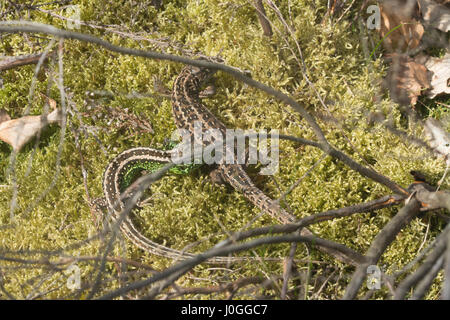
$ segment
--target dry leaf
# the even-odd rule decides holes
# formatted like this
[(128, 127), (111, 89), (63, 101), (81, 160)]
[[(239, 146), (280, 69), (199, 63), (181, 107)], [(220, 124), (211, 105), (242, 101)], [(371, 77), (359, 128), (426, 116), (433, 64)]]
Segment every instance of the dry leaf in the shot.
[(442, 59), (436, 58), (430, 58), (425, 64), (428, 70), (432, 72), (431, 83), (431, 88), (428, 94), (429, 98), (433, 98), (437, 95), (444, 93), (450, 94), (450, 53), (447, 53)]
[(427, 137), (430, 141), (430, 146), (434, 150), (436, 154), (443, 156), (446, 160), (447, 165), (450, 165), (450, 135), (444, 128), (440, 121), (433, 118), (428, 118), (425, 123), (425, 132)]
[(407, 55), (401, 54), (393, 54), (388, 57), (392, 58), (392, 62), (386, 79), (386, 84), (390, 91), (391, 97), (394, 101), (403, 105), (415, 105), (417, 101), (418, 96), (420, 96), (423, 90), (430, 88), (429, 76), (427, 68), (422, 64), (415, 61)]
[(444, 4), (446, 5), (436, 3), (435, 1), (427, 0), (418, 0), (419, 6), (422, 13), (423, 21), (431, 26), (444, 32), (450, 31), (450, 2), (446, 1)]
[[(424, 32), (424, 28), (419, 21), (419, 8), (416, 0), (395, 0), (391, 1), (384, 1), (380, 6), (381, 23), (380, 28), (380, 35), (384, 38), (383, 45), (388, 52), (392, 52), (397, 51), (404, 52), (410, 49), (416, 48), (419, 44)], [(394, 30), (393, 29), (398, 27), (398, 29)]]
[(42, 129), (49, 124), (58, 123), (62, 120), (61, 110), (56, 109), (49, 114), (40, 116), (26, 116), (18, 119), (8, 120), (0, 123), (0, 139), (5, 142), (11, 145), (15, 151), (18, 151)]

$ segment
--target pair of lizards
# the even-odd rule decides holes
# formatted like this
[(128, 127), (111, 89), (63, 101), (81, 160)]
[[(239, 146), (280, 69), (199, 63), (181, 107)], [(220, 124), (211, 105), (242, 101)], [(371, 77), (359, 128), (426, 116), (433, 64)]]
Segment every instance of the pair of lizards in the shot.
[[(202, 85), (214, 74), (214, 70), (192, 66), (185, 66), (175, 80), (171, 97), (175, 122), (178, 129), (187, 130), (192, 136), (194, 132), (194, 121), (201, 121), (203, 130), (218, 129), (225, 136), (226, 126), (219, 120), (201, 103), (200, 94)], [(137, 147), (122, 152), (109, 163), (104, 174), (103, 189), (107, 205), (112, 215), (113, 219), (117, 220), (124, 207), (124, 203), (121, 199), (121, 193), (123, 189), (120, 182), (124, 179), (124, 175), (132, 167), (140, 163), (171, 163), (174, 150), (159, 150), (146, 147)], [(275, 201), (271, 199), (256, 187), (241, 164), (228, 164), (224, 163), (218, 165), (218, 172), (223, 181), (229, 183), (232, 187), (241, 192), (253, 204), (283, 224), (295, 221), (295, 217), (286, 211)], [(131, 219), (127, 215), (120, 225), (120, 229), (130, 241), (140, 248), (150, 253), (175, 259), (183, 259), (194, 256), (192, 254), (172, 249), (151, 241), (140, 233), (135, 227)], [(239, 258), (217, 257), (208, 261), (212, 263), (221, 263), (236, 260), (243, 260)], [(302, 229), (302, 235), (311, 235), (310, 230)], [(204, 147), (206, 142), (202, 141)]]

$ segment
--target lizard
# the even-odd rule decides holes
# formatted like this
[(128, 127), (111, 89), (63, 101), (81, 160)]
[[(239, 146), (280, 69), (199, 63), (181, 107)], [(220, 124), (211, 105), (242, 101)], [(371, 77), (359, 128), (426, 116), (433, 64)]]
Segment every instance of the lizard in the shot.
[[(194, 121), (201, 121), (203, 130), (217, 129), (225, 136), (226, 126), (208, 109), (201, 103), (201, 88), (212, 76), (216, 70), (187, 65), (181, 71), (174, 82), (171, 98), (173, 115), (177, 128), (186, 130), (194, 137)], [(106, 205), (112, 213), (113, 220), (117, 220), (124, 207), (124, 203), (121, 198), (124, 187), (120, 184), (131, 167), (143, 168), (142, 163), (150, 163), (153, 169), (166, 163), (171, 163), (176, 150), (160, 150), (147, 147), (138, 147), (126, 150), (114, 158), (108, 165), (104, 173), (103, 188), (106, 200)], [(221, 179), (243, 194), (251, 203), (283, 224), (294, 222), (297, 218), (281, 207), (278, 202), (273, 200), (256, 187), (241, 164), (234, 164), (220, 163), (216, 170)], [(120, 228), (126, 237), (134, 244), (145, 251), (158, 255), (175, 259), (183, 259), (195, 256), (193, 254), (173, 249), (154, 242), (142, 235), (136, 228), (128, 215), (121, 223)], [(249, 257), (216, 257), (207, 261), (211, 263), (225, 263), (247, 259)], [(175, 167), (175, 173), (188, 173), (189, 167)], [(309, 229), (303, 228), (299, 234), (303, 235), (313, 235)], [(204, 146), (212, 142), (196, 141)], [(208, 60), (214, 62), (218, 60)]]

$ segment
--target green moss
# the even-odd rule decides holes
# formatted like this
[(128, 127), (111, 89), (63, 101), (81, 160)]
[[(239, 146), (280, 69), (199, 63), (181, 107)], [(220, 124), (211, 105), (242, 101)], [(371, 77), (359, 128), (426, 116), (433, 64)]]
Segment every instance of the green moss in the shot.
[[(289, 94), (321, 120), (319, 124), (332, 144), (362, 163), (366, 160), (376, 170), (403, 186), (411, 184), (410, 169), (421, 170), (438, 180), (444, 169), (442, 160), (426, 157), (423, 150), (411, 145), (377, 125), (367, 125), (367, 115), (374, 110), (390, 115), (395, 125), (402, 126), (402, 114), (388, 98), (381, 100), (381, 108), (374, 103), (383, 69), (380, 60), (369, 64), (364, 58), (358, 34), (353, 33), (345, 20), (338, 24), (322, 23), (326, 1), (294, 1), (289, 8), (284, 2), (280, 9), (294, 30), (290, 36), (271, 10), (267, 13), (273, 22), (274, 36), (269, 40), (262, 36), (258, 20), (248, 1), (165, 1), (164, 10), (156, 11), (148, 2), (73, 0), (80, 7), (82, 19), (98, 25), (112, 26), (106, 29), (82, 26), (80, 31), (96, 35), (117, 45), (179, 54), (190, 51), (222, 56), (228, 64), (250, 71), (253, 78)], [(61, 131), (55, 125), (45, 131), (35, 153), (33, 141), (16, 157), (16, 176), (18, 189), (15, 227), (2, 230), (0, 240), (1, 250), (56, 250), (88, 238), (98, 231), (87, 200), (81, 168), (81, 157), (76, 145), (74, 132), (78, 129), (83, 160), (87, 173), (87, 187), (91, 197), (100, 197), (103, 170), (110, 159), (125, 149), (138, 146), (160, 147), (175, 129), (169, 100), (158, 96), (131, 100), (120, 93), (153, 93), (153, 78), (158, 77), (169, 89), (182, 65), (116, 54), (90, 44), (67, 40), (64, 44), (64, 83), (70, 98), (81, 113), (69, 116), (69, 129), (63, 143), (59, 175), (54, 178)], [(135, 222), (144, 234), (155, 241), (179, 249), (198, 241), (191, 251), (196, 252), (210, 248), (225, 237), (228, 232), (245, 228), (259, 212), (240, 194), (227, 187), (212, 185), (205, 168), (186, 176), (167, 176), (152, 186), (150, 204), (135, 214)], [(219, 72), (216, 78), (217, 94), (204, 102), (228, 127), (248, 129), (275, 128), (282, 133), (313, 139), (313, 134), (304, 120), (292, 109), (261, 92), (250, 88)], [(287, 197), (287, 205), (299, 217), (375, 199), (390, 192), (386, 188), (362, 177), (336, 160), (326, 157)], [(345, 244), (360, 252), (366, 251), (372, 240), (399, 208), (393, 208), (313, 225), (313, 231), (322, 237)], [(273, 178), (252, 176), (265, 193), (275, 198), (306, 173), (322, 155), (318, 150), (283, 141), (280, 145), (280, 172)], [(193, 275), (180, 278), (179, 286), (211, 285), (234, 280), (244, 276), (280, 274), (283, 268), (279, 262), (236, 264), (225, 270), (214, 270), (207, 265), (197, 266)], [(13, 118), (23, 116), (35, 67), (26, 66), (1, 73), (5, 85), (0, 90), (0, 103)], [(132, 135), (132, 130), (115, 130), (104, 120), (97, 120), (83, 115), (90, 103), (124, 109), (146, 118), (152, 124), (155, 134)], [(413, 258), (424, 240), (426, 225), (419, 219), (409, 225), (383, 256), (381, 264), (402, 266)], [(15, 264), (1, 262), (5, 289), (20, 297), (24, 298), (50, 269), (44, 267), (15, 268)], [(341, 280), (329, 283), (318, 298), (339, 298), (342, 294), (353, 270), (314, 250), (310, 251), (300, 244), (296, 254), (299, 270), (307, 270), (309, 260), (322, 261), (339, 269)], [(13, 196), (11, 176), (7, 176), (10, 148), (2, 143), (0, 157), (1, 172), (0, 219), (2, 226), (10, 223), (10, 204)], [(27, 42), (22, 35), (3, 35), (0, 50), (8, 55), (34, 52), (49, 41), (29, 35)], [(126, 249), (117, 244), (112, 255), (122, 255), (161, 269), (172, 264), (169, 260), (144, 253), (126, 241)], [(68, 276), (58, 271), (43, 282), (42, 290), (56, 288), (45, 297), (62, 298), (72, 293), (64, 285)], [(64, 252), (69, 255), (94, 256), (101, 251), (101, 243), (94, 241)], [(289, 244), (257, 248), (254, 252), (264, 257), (285, 257), (289, 252)], [(117, 288), (120, 266), (108, 262), (103, 290)], [(327, 103), (329, 110), (324, 110), (316, 94), (303, 78), (297, 44), (301, 47), (309, 78)], [(32, 9), (29, 19), (64, 27), (65, 21)], [(83, 281), (92, 282), (96, 271), (96, 263), (78, 261)], [(47, 93), (48, 76), (57, 77), (51, 63), (37, 82), (36, 92)], [(105, 90), (117, 94), (109, 99), (88, 102), (86, 91)], [(44, 102), (37, 94), (30, 108), (30, 114), (41, 114)], [(441, 105), (432, 105), (427, 112), (442, 117), (448, 112)], [(325, 266), (313, 264), (310, 277), (328, 274)], [(264, 226), (274, 222), (269, 216), (261, 216), (250, 227)], [(134, 40), (110, 29), (142, 36), (151, 40)], [(50, 88), (52, 98), (59, 102), (59, 90), (53, 82)], [(441, 230), (439, 225), (428, 233), (426, 244)], [(427, 298), (436, 298), (439, 294), (437, 282)], [(328, 111), (339, 120), (340, 126), (327, 120)], [(421, 135), (420, 129), (404, 127), (409, 134)], [(60, 12), (55, 3), (44, 8)], [(18, 15), (11, 11), (6, 19), (18, 19)], [(260, 293), (277, 295), (276, 290), (269, 289)], [(139, 279), (145, 275), (132, 274), (131, 279)], [(38, 258), (39, 254), (29, 254), (26, 259)], [(378, 293), (377, 298), (385, 297), (387, 292)], [(169, 42), (167, 48), (159, 44)]]

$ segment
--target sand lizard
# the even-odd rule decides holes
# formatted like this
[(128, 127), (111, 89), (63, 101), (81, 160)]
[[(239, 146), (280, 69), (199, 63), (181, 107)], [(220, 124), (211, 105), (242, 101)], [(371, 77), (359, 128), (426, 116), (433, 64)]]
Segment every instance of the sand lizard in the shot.
[[(176, 126), (180, 129), (186, 129), (193, 135), (195, 121), (201, 121), (203, 130), (214, 129), (219, 129), (221, 133), (225, 135), (226, 126), (219, 120), (201, 103), (200, 94), (202, 85), (214, 74), (214, 70), (192, 66), (185, 66), (174, 82), (171, 99)], [(104, 173), (103, 188), (107, 204), (115, 220), (123, 209), (123, 202), (118, 200), (122, 191), (121, 181), (130, 167), (142, 163), (170, 163), (174, 151), (166, 151), (143, 147), (139, 147), (126, 150), (114, 158), (108, 165)], [(223, 180), (239, 191), (256, 206), (282, 223), (294, 222), (295, 217), (280, 207), (278, 203), (267, 196), (255, 186), (241, 164), (222, 164), (218, 165), (218, 171)], [(182, 259), (194, 256), (193, 254), (183, 252), (160, 245), (143, 236), (135, 227), (130, 218), (126, 217), (120, 228), (127, 238), (140, 248), (153, 254), (176, 259)], [(207, 262), (220, 263), (244, 259), (237, 257), (217, 257)], [(301, 235), (310, 235), (311, 233), (308, 229), (304, 228)], [(205, 141), (195, 141), (206, 145)]]

